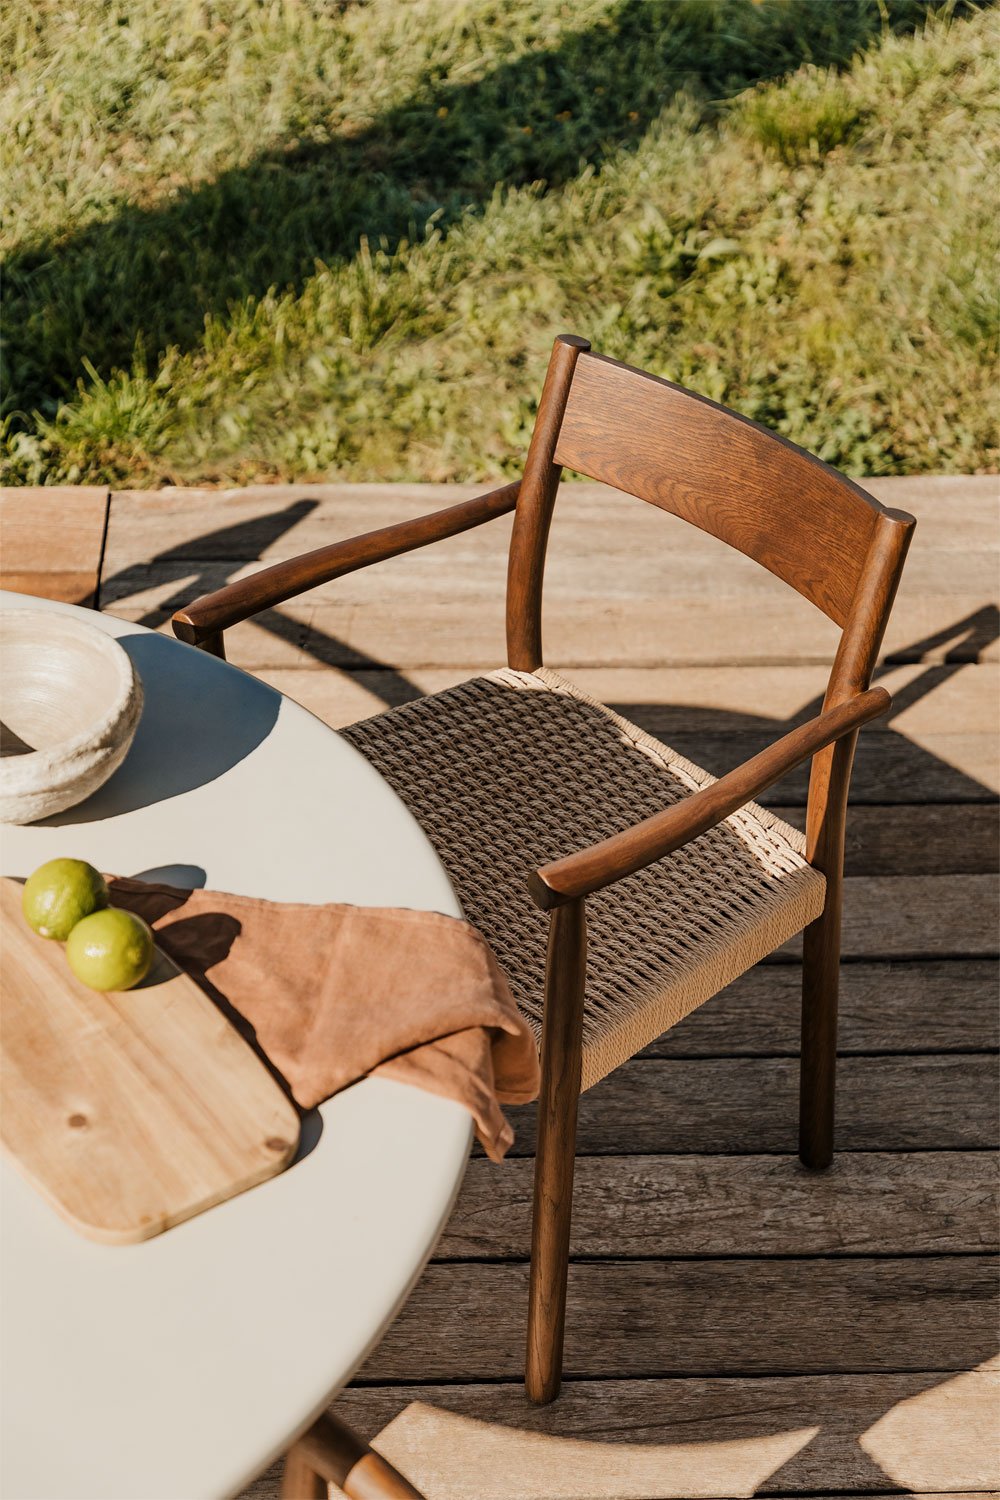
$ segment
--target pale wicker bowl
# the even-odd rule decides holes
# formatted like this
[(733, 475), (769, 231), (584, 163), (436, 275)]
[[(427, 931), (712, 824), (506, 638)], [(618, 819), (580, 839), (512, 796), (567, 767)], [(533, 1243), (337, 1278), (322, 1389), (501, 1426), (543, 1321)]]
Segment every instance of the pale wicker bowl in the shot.
[(73, 615), (27, 609), (3, 609), (0, 618), (0, 822), (23, 824), (53, 815), (79, 803), (102, 785), (122, 762), (132, 742), (143, 707), (142, 686), (128, 654), (110, 635)]

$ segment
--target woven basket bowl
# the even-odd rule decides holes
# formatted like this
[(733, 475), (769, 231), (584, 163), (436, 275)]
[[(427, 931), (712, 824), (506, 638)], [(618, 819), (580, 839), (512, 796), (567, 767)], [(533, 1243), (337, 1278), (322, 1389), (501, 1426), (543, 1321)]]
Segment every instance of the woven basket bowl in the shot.
[(122, 762), (133, 740), (143, 705), (142, 687), (130, 658), (118, 642), (98, 628), (71, 615), (27, 609), (0, 610), (0, 822), (26, 824), (57, 813), (80, 802), (102, 785)]

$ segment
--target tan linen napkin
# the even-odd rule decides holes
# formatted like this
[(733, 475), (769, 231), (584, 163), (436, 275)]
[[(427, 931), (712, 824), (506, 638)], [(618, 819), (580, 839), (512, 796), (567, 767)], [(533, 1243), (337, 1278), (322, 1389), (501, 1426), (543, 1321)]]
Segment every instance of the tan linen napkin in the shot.
[(392, 1078), (459, 1101), (472, 1113), (480, 1140), (491, 1159), (501, 1159), (514, 1137), (499, 1104), (528, 1102), (538, 1094), (539, 1071), (535, 1041), (484, 938), (467, 923), (442, 914), (404, 909), (281, 903), (202, 890), (191, 891), (126, 879), (111, 879), (111, 902), (143, 917), (154, 928), (157, 944), (173, 961), (252, 1028), (257, 1046), (285, 1081), (297, 1104), (308, 1109), (367, 1074)]

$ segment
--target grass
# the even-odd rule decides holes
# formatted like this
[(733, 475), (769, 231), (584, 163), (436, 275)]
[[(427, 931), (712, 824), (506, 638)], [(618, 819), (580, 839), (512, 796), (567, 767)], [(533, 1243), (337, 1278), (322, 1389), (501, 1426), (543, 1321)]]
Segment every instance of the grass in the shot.
[(599, 350), (678, 380), (771, 426), (851, 473), (976, 471), (995, 467), (997, 12), (936, 12), (905, 0), (523, 0), (511, 7), (483, 0), (231, 0), (163, 6), (156, 0), (10, 0), (2, 20), (9, 72), (1, 122), (7, 173), (3, 467), (7, 483), (238, 483), (264, 479), (481, 479), (516, 471), (529, 434), (550, 341), (560, 329), (585, 333)]

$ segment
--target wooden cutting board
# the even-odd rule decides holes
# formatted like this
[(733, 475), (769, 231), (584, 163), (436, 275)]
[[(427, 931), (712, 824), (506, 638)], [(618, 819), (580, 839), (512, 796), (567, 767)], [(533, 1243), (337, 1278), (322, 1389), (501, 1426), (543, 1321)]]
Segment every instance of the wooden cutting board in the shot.
[(278, 1173), (293, 1158), (299, 1139), (299, 1114), (247, 1043), (195, 983), (158, 953), (151, 976), (134, 991), (102, 994), (88, 989), (71, 975), (62, 945), (36, 936), (22, 919), (20, 881), (0, 879), (0, 1139), (26, 1177), (58, 1212), (86, 1236), (112, 1244), (144, 1240)]

